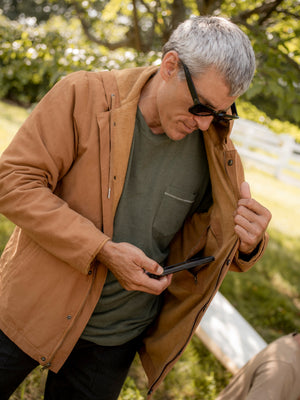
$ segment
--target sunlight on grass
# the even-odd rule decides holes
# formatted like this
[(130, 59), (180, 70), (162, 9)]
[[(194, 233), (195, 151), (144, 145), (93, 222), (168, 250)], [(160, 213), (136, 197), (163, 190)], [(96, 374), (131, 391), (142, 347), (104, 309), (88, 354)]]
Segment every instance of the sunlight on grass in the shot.
[(0, 102), (0, 154), (6, 148), (10, 141), (21, 125), (22, 123), (27, 117), (29, 113), (26, 109), (1, 101)]
[(7, 220), (4, 216), (0, 214), (0, 254), (1, 254), (5, 246), (5, 245), (9, 238), (12, 232), (14, 227), (13, 223)]
[(9, 400), (43, 400), (44, 398), (43, 393), (47, 376), (47, 371), (42, 369), (41, 367), (37, 367), (32, 373), (28, 375), (28, 376), (15, 392), (10, 396)]
[[(243, 316), (263, 337), (268, 342), (275, 339), (279, 336), (300, 329), (300, 310), (299, 306), (300, 298), (300, 244), (299, 239), (275, 230), (272, 228), (270, 231), (270, 241), (265, 253), (261, 260), (248, 272), (240, 274), (230, 272), (226, 277), (221, 287), (221, 292)], [(292, 244), (293, 251), (287, 250), (286, 246)]]
[(286, 295), (291, 298), (298, 296), (298, 293), (297, 288), (293, 287), (281, 274), (280, 272), (276, 272), (272, 277), (271, 279), (271, 283), (273, 286), (275, 288), (282, 294)]
[(280, 181), (271, 175), (254, 168), (247, 168), (247, 164), (245, 164), (245, 173), (246, 179), (249, 183), (251, 188), (252, 197), (260, 202), (272, 212), (272, 218), (270, 227), (288, 235), (298, 237), (300, 238), (300, 188)]

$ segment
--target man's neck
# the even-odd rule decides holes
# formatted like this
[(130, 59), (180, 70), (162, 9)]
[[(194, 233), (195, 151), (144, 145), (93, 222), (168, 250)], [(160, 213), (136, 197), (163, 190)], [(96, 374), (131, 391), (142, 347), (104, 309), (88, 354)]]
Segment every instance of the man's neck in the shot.
[(157, 107), (157, 92), (158, 90), (160, 77), (159, 72), (149, 80), (144, 87), (141, 92), (140, 99), (138, 104), (140, 109), (147, 124), (151, 130), (155, 134), (159, 134), (163, 133), (160, 121), (159, 114)]

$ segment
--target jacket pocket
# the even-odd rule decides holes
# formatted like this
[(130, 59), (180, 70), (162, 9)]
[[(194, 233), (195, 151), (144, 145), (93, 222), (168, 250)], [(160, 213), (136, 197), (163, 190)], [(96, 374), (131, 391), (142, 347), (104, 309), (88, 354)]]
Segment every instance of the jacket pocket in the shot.
[(168, 186), (165, 191), (161, 202), (153, 222), (153, 231), (154, 237), (158, 237), (171, 240), (176, 233), (181, 227), (193, 204), (195, 200), (196, 194), (191, 193), (187, 193), (178, 188), (172, 186)]

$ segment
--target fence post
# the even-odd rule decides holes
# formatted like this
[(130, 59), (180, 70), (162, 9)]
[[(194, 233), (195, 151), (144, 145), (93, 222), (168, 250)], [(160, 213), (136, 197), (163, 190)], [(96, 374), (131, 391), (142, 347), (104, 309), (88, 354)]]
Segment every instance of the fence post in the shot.
[(284, 169), (288, 167), (289, 161), (290, 158), (293, 152), (293, 147), (294, 141), (293, 137), (287, 134), (280, 134), (280, 137), (282, 141), (281, 152), (280, 150), (277, 166), (275, 170), (275, 174), (276, 178), (281, 179), (283, 179), (283, 174)]

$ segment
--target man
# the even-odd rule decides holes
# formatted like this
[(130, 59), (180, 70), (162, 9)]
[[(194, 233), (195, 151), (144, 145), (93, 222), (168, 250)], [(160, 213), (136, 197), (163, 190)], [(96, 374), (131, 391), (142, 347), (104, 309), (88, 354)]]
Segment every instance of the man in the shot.
[(281, 337), (270, 344), (264, 349), (250, 360), (247, 364), (238, 371), (229, 384), (219, 395), (216, 400), (300, 400), (300, 383), (299, 379), (300, 369), (300, 338), (299, 334), (295, 333)]
[[(36, 365), (40, 364), (49, 369), (44, 399), (116, 399), (137, 349), (149, 379), (149, 397), (157, 387), (182, 353), (229, 268), (239, 271), (247, 271), (261, 256), (268, 240), (265, 233), (271, 213), (251, 197), (249, 187), (244, 181), (240, 160), (229, 138), (232, 119), (237, 118), (234, 100), (249, 87), (255, 68), (254, 54), (248, 38), (233, 24), (223, 18), (205, 17), (188, 20), (179, 26), (165, 46), (161, 66), (108, 72), (71, 74), (56, 85), (43, 99), (26, 121), (2, 157), (0, 168), (0, 211), (17, 225), (2, 256), (1, 267), (0, 327), (3, 331), (1, 351), (16, 354), (15, 359), (1, 355), (0, 376), (0, 393), (4, 399)], [(147, 273), (161, 274), (164, 266), (184, 261), (197, 255), (214, 256), (215, 262), (158, 279), (151, 278)]]

